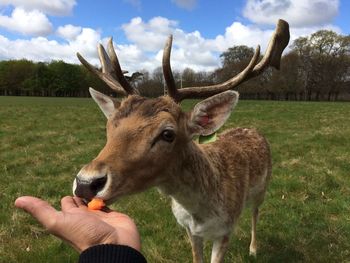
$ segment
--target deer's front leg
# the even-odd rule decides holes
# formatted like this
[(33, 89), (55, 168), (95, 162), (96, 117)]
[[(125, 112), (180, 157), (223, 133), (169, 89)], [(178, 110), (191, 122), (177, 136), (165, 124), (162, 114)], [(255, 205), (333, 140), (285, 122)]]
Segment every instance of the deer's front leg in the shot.
[(214, 241), (212, 250), (211, 259), (211, 263), (219, 263), (223, 262), (223, 260), (229, 245), (229, 236), (227, 235)]
[(186, 231), (190, 241), (192, 249), (193, 261), (193, 263), (203, 263), (203, 238), (200, 238), (202, 237), (192, 235), (188, 228)]

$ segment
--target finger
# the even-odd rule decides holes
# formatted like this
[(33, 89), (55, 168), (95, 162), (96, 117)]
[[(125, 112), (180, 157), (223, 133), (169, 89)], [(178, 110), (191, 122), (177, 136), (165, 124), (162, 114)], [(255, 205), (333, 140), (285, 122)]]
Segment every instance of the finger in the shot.
[(86, 203), (80, 198), (75, 196), (73, 197), (74, 201), (78, 207), (87, 207)]
[(107, 214), (109, 216), (107, 217), (112, 217), (121, 219), (125, 219), (132, 220), (129, 216), (123, 213), (122, 213), (109, 209), (109, 211), (108, 212), (102, 211), (104, 212), (100, 211), (97, 211), (103, 213), (103, 214)]
[(78, 206), (75, 202), (73, 198), (74, 197), (68, 196), (66, 196), (61, 199), (61, 205), (62, 211), (66, 211), (73, 208), (77, 208)]
[(30, 214), (37, 220), (47, 229), (50, 231), (54, 226), (55, 224), (58, 212), (48, 203), (45, 201), (38, 198), (33, 197), (29, 196), (24, 196), (16, 199), (15, 204), (15, 206), (24, 210)]

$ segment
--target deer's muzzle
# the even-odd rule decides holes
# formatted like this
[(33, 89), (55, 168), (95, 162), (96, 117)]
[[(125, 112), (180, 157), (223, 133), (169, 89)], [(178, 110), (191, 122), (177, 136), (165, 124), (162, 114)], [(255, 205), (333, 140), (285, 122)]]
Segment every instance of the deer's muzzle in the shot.
[(78, 175), (75, 180), (73, 188), (73, 191), (76, 196), (86, 199), (90, 199), (94, 198), (97, 194), (99, 192), (104, 188), (107, 182), (107, 174), (102, 177), (94, 178), (90, 178), (89, 180), (83, 179)]

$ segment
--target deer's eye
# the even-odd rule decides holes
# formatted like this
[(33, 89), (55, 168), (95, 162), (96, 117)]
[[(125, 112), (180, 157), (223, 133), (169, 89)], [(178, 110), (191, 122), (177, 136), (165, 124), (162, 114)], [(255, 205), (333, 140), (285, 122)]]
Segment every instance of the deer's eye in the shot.
[(165, 141), (169, 142), (169, 143), (174, 141), (175, 137), (175, 134), (173, 130), (164, 130), (161, 134), (161, 138)]

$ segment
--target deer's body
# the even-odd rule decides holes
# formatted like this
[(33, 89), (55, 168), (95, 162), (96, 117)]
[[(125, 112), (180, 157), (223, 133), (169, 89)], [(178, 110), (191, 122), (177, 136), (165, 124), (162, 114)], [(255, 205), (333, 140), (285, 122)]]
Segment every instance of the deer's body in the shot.
[[(82, 63), (92, 72), (97, 75), (118, 93), (130, 95), (120, 102), (90, 88), (90, 93), (107, 118), (107, 141), (105, 146), (94, 160), (82, 168), (73, 183), (73, 190), (76, 195), (86, 199), (97, 197), (104, 200), (108, 205), (123, 196), (143, 191), (151, 187), (156, 187), (171, 197), (173, 212), (177, 220), (186, 230), (191, 241), (194, 263), (203, 263), (203, 239), (213, 240), (211, 263), (221, 263), (228, 248), (230, 234), (244, 207), (249, 203), (252, 209), (252, 224), (250, 254), (256, 255), (256, 226), (259, 207), (262, 203), (271, 174), (271, 158), (268, 141), (254, 129), (230, 129), (220, 135), (216, 141), (208, 144), (198, 144), (193, 141), (193, 137), (201, 135), (205, 136), (217, 131), (227, 120), (238, 100), (239, 94), (231, 89), (243, 81), (259, 74), (269, 66), (279, 67), (280, 57), (289, 40), (288, 23), (280, 20), (267, 52), (259, 63), (259, 47), (248, 66), (238, 75), (223, 83), (205, 87), (193, 87), (177, 90), (170, 66), (170, 53), (172, 38), (169, 38), (163, 53), (163, 67), (164, 77), (168, 87), (169, 96), (149, 99), (137, 95), (137, 91), (126, 80), (121, 69), (111, 40), (109, 44), (108, 54), (101, 44), (98, 49), (103, 71), (98, 70), (78, 55)], [(178, 102), (189, 97), (205, 97), (206, 99), (196, 104), (190, 112), (183, 112)]]
[(271, 168), (269, 147), (265, 139), (254, 130), (237, 128), (227, 131), (219, 137), (216, 142), (200, 145), (190, 141), (179, 159), (179, 171), (169, 175), (169, 180), (158, 186), (162, 191), (172, 197), (172, 210), (179, 223), (190, 231), (193, 235), (212, 240), (230, 234), (233, 225), (237, 220), (246, 203), (250, 201), (253, 206), (259, 206), (263, 199), (271, 172)]

